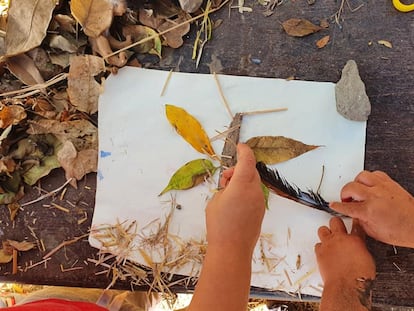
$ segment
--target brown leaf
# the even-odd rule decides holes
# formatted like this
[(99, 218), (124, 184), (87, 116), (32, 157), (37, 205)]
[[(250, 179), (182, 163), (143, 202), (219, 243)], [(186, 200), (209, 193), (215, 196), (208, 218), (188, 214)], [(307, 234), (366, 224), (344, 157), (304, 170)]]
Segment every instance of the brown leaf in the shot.
[(2, 106), (4, 105), (0, 104), (0, 128), (6, 129), (9, 125), (15, 125), (27, 117), (26, 113), (24, 108), (18, 105)]
[[(58, 152), (57, 156), (60, 163), (65, 172), (66, 179), (74, 178), (78, 180), (82, 179), (85, 174), (92, 172), (96, 172), (97, 170), (98, 153), (96, 149), (92, 149), (77, 151), (74, 145), (70, 141), (66, 141), (63, 146)], [(74, 179), (71, 183), (76, 188), (76, 182)]]
[(76, 26), (76, 21), (71, 17), (67, 15), (60, 14), (56, 14), (53, 18), (58, 23), (60, 28), (64, 31), (72, 33), (76, 33), (75, 24)]
[(316, 46), (320, 49), (326, 46), (328, 43), (330, 39), (330, 36), (328, 35), (326, 36), (325, 36), (316, 42)]
[(101, 92), (101, 85), (95, 80), (94, 76), (105, 70), (105, 63), (102, 58), (90, 55), (86, 55), (84, 56), (77, 56), (72, 58), (68, 78), (68, 85), (67, 90), (70, 101), (78, 110), (92, 114), (98, 111), (98, 99)]
[(10, 72), (15, 76), (22, 82), (27, 85), (32, 85), (44, 83), (44, 80), (34, 62), (30, 57), (25, 54), (21, 54), (10, 58), (6, 62), (7, 66)]
[(255, 155), (257, 162), (263, 162), (267, 164), (274, 164), (286, 161), (299, 156), (302, 154), (320, 147), (320, 146), (311, 145), (307, 145), (299, 141), (289, 138), (282, 136), (259, 136), (250, 138), (246, 143), (253, 151)]
[(56, 34), (50, 36), (49, 46), (66, 52), (73, 53), (77, 52), (78, 48), (78, 47), (75, 40), (71, 41), (70, 37), (66, 37), (62, 35), (58, 35)]
[(72, 0), (70, 3), (71, 12), (77, 21), (82, 25), (84, 33), (88, 36), (97, 37), (109, 28), (112, 22), (113, 16), (113, 6), (111, 1), (105, 0)]
[[(184, 25), (166, 33), (163, 36), (165, 39), (167, 45), (173, 48), (177, 48), (181, 46), (183, 43), (182, 35), (183, 36), (189, 32), (190, 28), (190, 24), (188, 23)], [(172, 20), (168, 19), (157, 28), (161, 32), (166, 30), (174, 26), (183, 22), (187, 19), (187, 15), (183, 14), (182, 13), (179, 17), (174, 20)]]
[(56, 1), (46, 0), (34, 0), (30, 1), (24, 0), (12, 0), (10, 4), (8, 15), (6, 35), (5, 41), (6, 47), (6, 55), (11, 56), (23, 53), (39, 46), (45, 37), (48, 26), (52, 17), (52, 13), (55, 7)]
[[(132, 41), (137, 42), (147, 37), (157, 34), (152, 28), (146, 26), (140, 25), (127, 25), (122, 28), (122, 32), (124, 37), (131, 37)], [(159, 55), (161, 51), (161, 41), (158, 37), (154, 39), (143, 43), (134, 47), (133, 50), (138, 53), (147, 53), (151, 51), (151, 50), (155, 50)]]
[(11, 254), (5, 253), (7, 252), (3, 249), (0, 249), (0, 263), (8, 263), (12, 261), (13, 257), (13, 255)]
[(33, 242), (23, 241), (19, 242), (19, 241), (12, 240), (8, 240), (9, 244), (14, 248), (19, 251), (27, 251), (32, 249), (36, 246), (35, 245)]
[(90, 122), (86, 120), (77, 120), (61, 122), (54, 120), (49, 120), (43, 119), (38, 121), (29, 121), (30, 126), (26, 133), (31, 134), (53, 134), (62, 142), (69, 140), (76, 146), (77, 150), (98, 149), (98, 132), (96, 127)]
[(319, 31), (323, 28), (321, 27), (316, 25), (305, 19), (301, 19), (293, 18), (283, 22), (282, 25), (287, 34), (291, 36), (298, 37), (303, 37)]

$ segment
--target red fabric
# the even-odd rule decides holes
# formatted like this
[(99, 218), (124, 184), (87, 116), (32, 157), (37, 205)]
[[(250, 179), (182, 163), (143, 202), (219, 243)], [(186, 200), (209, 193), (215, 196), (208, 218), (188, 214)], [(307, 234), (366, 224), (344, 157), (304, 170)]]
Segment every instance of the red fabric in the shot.
[(18, 311), (78, 311), (108, 311), (108, 309), (102, 307), (92, 303), (86, 302), (71, 301), (58, 299), (46, 299), (44, 300), (36, 301), (21, 305), (1, 309), (1, 310)]

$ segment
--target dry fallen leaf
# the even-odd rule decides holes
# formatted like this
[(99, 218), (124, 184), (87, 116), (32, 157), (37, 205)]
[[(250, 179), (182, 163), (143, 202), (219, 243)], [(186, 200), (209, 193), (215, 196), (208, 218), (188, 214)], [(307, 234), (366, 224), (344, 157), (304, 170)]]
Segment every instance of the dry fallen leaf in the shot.
[(98, 111), (98, 99), (101, 92), (101, 85), (95, 80), (95, 76), (105, 70), (105, 63), (103, 59), (99, 57), (90, 55), (83, 56), (77, 56), (72, 58), (68, 77), (68, 85), (67, 90), (70, 101), (78, 110), (92, 114)]
[(11, 254), (6, 253), (4, 249), (0, 249), (0, 263), (8, 263), (12, 261), (13, 257), (13, 255)]
[(71, 12), (77, 21), (82, 25), (84, 33), (88, 36), (97, 37), (107, 30), (111, 25), (113, 17), (113, 6), (111, 1), (105, 0), (72, 0), (70, 3)]
[(391, 42), (390, 42), (386, 40), (379, 40), (378, 43), (379, 44), (383, 45), (388, 48), (392, 48), (393, 47)]
[(44, 83), (44, 80), (34, 62), (30, 57), (25, 54), (21, 54), (7, 59), (6, 63), (8, 68), (10, 72), (22, 82), (27, 85), (34, 85)]
[(77, 52), (78, 48), (75, 41), (70, 40), (70, 37), (66, 37), (62, 35), (58, 35), (56, 34), (50, 36), (49, 45), (50, 47), (58, 49), (66, 52), (73, 53)]
[(0, 104), (0, 128), (4, 129), (11, 125), (15, 125), (26, 118), (28, 116), (27, 115), (24, 108), (18, 105), (12, 105), (6, 106), (2, 104)]
[(305, 19), (301, 19), (293, 18), (288, 20), (287, 20), (282, 23), (282, 26), (288, 35), (296, 37), (303, 37), (319, 31), (323, 28), (314, 24), (309, 21)]
[(29, 121), (30, 126), (27, 131), (28, 134), (53, 134), (63, 143), (69, 140), (74, 144), (77, 150), (98, 149), (98, 132), (96, 127), (90, 122), (84, 119), (80, 120), (66, 121), (62, 122), (55, 120), (49, 120), (44, 119), (37, 121)]
[(45, 37), (47, 29), (51, 20), (53, 11), (57, 1), (45, 0), (34, 0), (30, 1), (24, 0), (14, 0), (10, 2), (10, 7), (8, 12), (7, 27), (5, 40), (6, 50), (6, 55), (11, 56), (23, 53), (39, 46)]
[(320, 49), (326, 46), (328, 43), (330, 39), (330, 36), (328, 35), (326, 36), (325, 36), (316, 42), (316, 46)]
[(205, 131), (197, 119), (191, 115), (185, 110), (179, 107), (171, 105), (166, 105), (166, 112), (167, 118), (172, 126), (174, 127), (178, 134), (182, 136), (194, 149), (201, 153), (208, 154), (206, 155), (214, 156), (215, 154), (209, 138)]
[(263, 162), (270, 165), (286, 161), (299, 156), (302, 154), (320, 147), (320, 146), (311, 145), (307, 145), (299, 141), (289, 138), (282, 136), (257, 136), (249, 139), (246, 143), (253, 151), (255, 155), (257, 162)]
[(72, 186), (76, 187), (76, 180), (82, 179), (84, 175), (88, 173), (97, 171), (97, 167), (98, 155), (97, 150), (91, 149), (86, 150), (82, 150), (78, 152), (72, 142), (66, 141), (58, 152), (57, 154), (58, 160), (65, 172), (66, 179), (74, 178), (71, 183)]
[[(133, 42), (137, 42), (147, 37), (157, 35), (156, 31), (149, 27), (141, 25), (127, 25), (122, 28), (122, 32), (124, 37), (130, 37)], [(161, 56), (161, 39), (157, 36), (152, 40), (148, 41), (134, 47), (133, 50), (138, 53), (147, 53), (149, 52)]]
[(22, 242), (12, 240), (8, 240), (9, 244), (14, 248), (19, 251), (27, 251), (33, 249), (35, 246), (36, 245), (32, 242), (24, 241), (20, 241)]

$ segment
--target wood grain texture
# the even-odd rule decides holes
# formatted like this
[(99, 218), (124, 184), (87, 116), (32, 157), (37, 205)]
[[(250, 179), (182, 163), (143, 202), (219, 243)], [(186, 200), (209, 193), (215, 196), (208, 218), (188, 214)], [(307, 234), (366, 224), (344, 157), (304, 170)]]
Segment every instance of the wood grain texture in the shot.
[[(306, 1), (286, 1), (269, 17), (262, 16), (264, 9), (254, 1), (246, 1), (246, 5), (253, 7), (253, 12), (241, 14), (233, 9), (229, 19), (227, 7), (213, 15), (213, 20), (223, 19), (222, 25), (213, 31), (213, 40), (205, 45), (199, 68), (195, 69), (195, 63), (191, 58), (194, 30), (182, 48), (174, 51), (166, 49), (161, 62), (153, 57), (140, 57), (146, 67), (159, 69), (209, 73), (213, 71), (226, 74), (283, 78), (294, 77), (301, 80), (337, 82), (347, 60), (353, 59), (357, 62), (361, 77), (365, 84), (372, 106), (372, 113), (368, 120), (365, 165), (368, 170), (382, 170), (386, 172), (412, 193), (414, 193), (414, 48), (414, 13), (399, 13), (392, 6), (391, 1), (368, 0), (364, 1), (349, 0), (351, 6), (364, 5), (358, 10), (352, 13), (346, 5), (339, 26), (331, 23), (328, 29), (304, 38), (287, 37), (281, 26), (281, 22), (290, 18), (306, 18), (317, 24), (321, 19), (330, 18), (338, 8), (340, 1), (318, 1), (310, 7)], [(76, 224), (79, 216), (74, 208), (69, 215), (43, 207), (47, 202), (40, 202), (21, 211), (14, 225), (8, 219), (8, 210), (0, 209), (1, 228), (4, 238), (22, 239), (31, 236), (27, 226), (31, 226), (46, 243), (49, 250), (64, 240), (73, 238), (87, 232), (93, 212), (95, 182), (93, 174), (80, 184), (79, 190), (70, 189), (66, 197), (72, 201), (81, 200), (90, 204), (82, 207), (88, 214), (88, 221), (80, 225)], [(82, 262), (88, 258), (93, 258), (97, 252), (85, 241), (80, 241), (61, 250), (48, 263), (47, 269), (41, 266), (10, 276), (11, 266), (3, 265), (0, 271), (0, 281), (17, 281), (26, 283), (94, 287), (106, 287), (110, 281), (105, 275), (95, 276), (100, 269)], [(368, 239), (368, 245), (376, 260), (378, 274), (373, 293), (375, 310), (396, 310), (394, 306), (414, 307), (414, 249), (397, 248), (397, 255), (393, 247)], [(62, 174), (54, 173), (43, 182), (44, 189), (55, 189), (64, 182)], [(31, 252), (18, 257), (20, 266), (31, 260), (35, 262), (41, 259), (42, 254), (35, 255)], [(253, 294), (275, 299), (279, 297), (287, 299), (286, 295), (253, 289)], [(85, 267), (81, 270), (72, 272), (61, 272), (60, 263), (67, 267), (74, 264)], [(316, 48), (316, 41), (328, 34), (331, 39), (327, 46), (321, 49)], [(377, 43), (378, 40), (389, 40), (393, 45), (392, 50)], [(118, 283), (117, 288), (128, 288), (128, 283)], [(33, 189), (30, 196), (37, 197), (37, 192)]]

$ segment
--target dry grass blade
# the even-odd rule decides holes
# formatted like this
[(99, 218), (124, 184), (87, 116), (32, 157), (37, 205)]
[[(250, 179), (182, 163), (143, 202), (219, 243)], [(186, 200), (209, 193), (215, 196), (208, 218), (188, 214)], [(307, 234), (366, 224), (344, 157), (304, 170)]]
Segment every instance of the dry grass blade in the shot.
[[(204, 17), (206, 13), (202, 13), (185, 21), (177, 24), (172, 27), (153, 35), (147, 37), (123, 48), (116, 51), (110, 54), (106, 55), (104, 59), (107, 59), (112, 56), (116, 55), (121, 52), (125, 51), (131, 48), (144, 43), (152, 40), (172, 31), (185, 25), (193, 22), (199, 19)], [(212, 13), (217, 11), (221, 9), (229, 0), (226, 0), (217, 7), (213, 9), (209, 10), (208, 14), (209, 13)]]
[[(157, 291), (170, 298), (174, 296), (170, 288), (177, 285), (183, 286), (194, 285), (194, 281), (198, 275), (206, 250), (206, 245), (204, 241), (196, 241), (192, 240), (186, 241), (175, 235), (170, 233), (170, 225), (173, 215), (178, 203), (172, 197), (171, 202), (171, 208), (164, 220), (153, 221), (149, 224), (143, 227), (138, 234), (136, 222), (125, 222), (92, 230), (92, 236), (102, 244), (98, 254), (98, 260), (90, 259), (88, 260), (105, 269), (98, 274), (107, 274), (113, 276), (108, 288), (112, 287), (118, 280), (129, 280), (132, 286), (147, 286), (150, 291)], [(128, 260), (135, 251), (139, 253), (149, 268)], [(191, 275), (179, 278), (175, 276), (176, 271), (187, 265), (191, 266)]]

